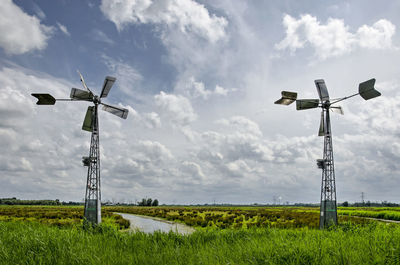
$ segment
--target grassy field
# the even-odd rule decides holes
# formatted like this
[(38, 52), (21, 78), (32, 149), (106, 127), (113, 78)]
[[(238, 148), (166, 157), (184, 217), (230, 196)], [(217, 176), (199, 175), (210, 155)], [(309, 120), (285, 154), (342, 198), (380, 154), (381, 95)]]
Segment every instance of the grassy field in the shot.
[[(173, 221), (181, 222), (193, 227), (218, 228), (222, 229), (231, 228), (249, 228), (253, 227), (276, 228), (298, 228), (302, 227), (315, 228), (319, 227), (319, 208), (305, 207), (106, 207), (105, 211), (129, 213), (157, 217)], [(363, 224), (370, 221), (348, 216), (340, 216), (338, 221), (343, 222), (351, 221), (355, 224)]]
[[(317, 230), (319, 208), (293, 207), (103, 207), (103, 224), (96, 228), (82, 229), (83, 207), (59, 206), (0, 206), (0, 264), (400, 264), (400, 225), (366, 221), (361, 218), (341, 217), (339, 226), (323, 231)], [(162, 233), (146, 234), (139, 232), (120, 232), (130, 224), (112, 212), (122, 212), (154, 216), (185, 223), (197, 227), (197, 231), (187, 236), (172, 233)], [(360, 216), (361, 213), (400, 212), (398, 208), (340, 208), (339, 214)]]
[(345, 225), (329, 231), (322, 231), (315, 229), (302, 228), (298, 229), (261, 228), (243, 229), (222, 229), (200, 230), (188, 236), (171, 233), (156, 233), (152, 234), (136, 233), (122, 233), (109, 227), (104, 227), (95, 231), (85, 231), (74, 227), (62, 228), (31, 222), (0, 222), (0, 259), (2, 264), (400, 264), (400, 226), (394, 225), (370, 224), (366, 226)]
[(338, 213), (344, 215), (349, 216), (353, 216), (368, 217), (382, 219), (400, 221), (400, 208), (396, 207), (367, 207), (363, 208), (355, 207), (340, 207)]
[[(83, 221), (82, 217), (84, 211), (83, 206), (4, 206), (0, 206), (0, 221), (16, 221), (37, 222), (50, 225), (64, 227), (81, 226)], [(102, 211), (102, 218), (104, 223), (115, 226), (120, 229), (124, 229), (129, 227), (129, 221), (125, 220), (119, 215), (114, 214), (110, 211)]]
[[(136, 214), (162, 218), (167, 220), (181, 222), (193, 227), (214, 228), (222, 229), (233, 228), (238, 229), (255, 227), (266, 228), (299, 228), (304, 227), (313, 228), (317, 228), (319, 223), (319, 209), (310, 207), (112, 207), (108, 206), (102, 208), (102, 212), (103, 222), (116, 225), (121, 229), (129, 227), (129, 222), (118, 215), (113, 213), (118, 212)], [(70, 226), (82, 224), (83, 206), (0, 206), (0, 220), (9, 221), (29, 221), (60, 226)], [(351, 214), (339, 217), (340, 222), (352, 221), (355, 224), (362, 224), (370, 221), (358, 218), (350, 218)], [(359, 213), (355, 210), (347, 210), (346, 213)]]

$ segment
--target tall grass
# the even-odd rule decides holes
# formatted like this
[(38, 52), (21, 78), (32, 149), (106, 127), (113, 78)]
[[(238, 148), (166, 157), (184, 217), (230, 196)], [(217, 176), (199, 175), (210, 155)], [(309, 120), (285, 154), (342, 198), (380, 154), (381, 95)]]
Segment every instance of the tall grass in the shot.
[(246, 230), (242, 229), (208, 230), (198, 231), (188, 236), (171, 233), (156, 233), (152, 234), (136, 233), (123, 233), (108, 227), (102, 227), (95, 231), (86, 231), (76, 228), (61, 228), (34, 223), (14, 222), (0, 222), (0, 264), (400, 264), (400, 227), (396, 225), (381, 225), (373, 224), (362, 227), (347, 224), (330, 231), (322, 231), (304, 228), (300, 229), (264, 229), (256, 228)]

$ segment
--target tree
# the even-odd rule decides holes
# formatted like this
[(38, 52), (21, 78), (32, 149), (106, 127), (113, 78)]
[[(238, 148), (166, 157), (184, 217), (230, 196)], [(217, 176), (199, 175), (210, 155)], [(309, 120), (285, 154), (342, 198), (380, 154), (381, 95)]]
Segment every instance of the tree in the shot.
[(138, 203), (139, 206), (146, 206), (147, 201), (144, 197), (141, 201), (141, 202)]
[(154, 201), (150, 198), (144, 198), (139, 202), (136, 204), (139, 206), (158, 206), (159, 204), (158, 200), (156, 198)]
[(344, 201), (346, 202), (343, 202), (342, 206), (344, 207), (348, 207), (349, 205), (348, 201)]

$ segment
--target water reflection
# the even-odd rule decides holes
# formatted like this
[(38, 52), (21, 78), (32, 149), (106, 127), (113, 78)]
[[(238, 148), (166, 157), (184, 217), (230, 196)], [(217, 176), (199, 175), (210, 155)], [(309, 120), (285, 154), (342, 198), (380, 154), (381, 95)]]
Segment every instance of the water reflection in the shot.
[(186, 225), (178, 223), (162, 220), (160, 220), (149, 217), (123, 213), (117, 213), (125, 219), (129, 220), (131, 224), (130, 227), (131, 230), (139, 230), (146, 233), (152, 233), (155, 231), (167, 232), (172, 231), (182, 234), (188, 234), (192, 233), (196, 230)]

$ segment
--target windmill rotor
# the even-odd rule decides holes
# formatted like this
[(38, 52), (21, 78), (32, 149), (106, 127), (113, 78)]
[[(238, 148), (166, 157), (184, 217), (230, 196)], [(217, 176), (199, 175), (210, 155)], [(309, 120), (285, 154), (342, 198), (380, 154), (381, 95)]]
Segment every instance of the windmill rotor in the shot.
[(88, 88), (82, 75), (79, 71), (80, 70), (77, 70), (78, 74), (79, 74), (81, 83), (82, 83), (83, 87), (91, 93), (93, 94), (91, 90)]
[(321, 108), (321, 113), (320, 124), (318, 132), (318, 136), (324, 136), (324, 142), (323, 159), (317, 159), (317, 165), (322, 171), (321, 200), (320, 209), (320, 229), (323, 229), (331, 225), (337, 225), (337, 208), (335, 176), (333, 154), (332, 139), (330, 119), (330, 111), (344, 115), (342, 106), (332, 106), (339, 102), (355, 96), (360, 95), (365, 101), (379, 96), (382, 94), (374, 88), (375, 83), (375, 79), (371, 79), (359, 84), (359, 89), (358, 93), (346, 97), (330, 100), (328, 89), (323, 79), (318, 79), (314, 81), (316, 86), (319, 98), (320, 99), (297, 99), (297, 93), (295, 92), (282, 91), (282, 98), (276, 101), (274, 104), (289, 105), (296, 101), (296, 109), (301, 110)]
[(318, 136), (324, 136), (326, 133), (326, 128), (324, 116), (324, 110), (321, 110), (321, 114), (320, 125), (319, 129)]
[(114, 106), (102, 103), (101, 104), (103, 105), (102, 110), (103, 110), (110, 113), (115, 115), (123, 119), (126, 119), (128, 114), (128, 110), (127, 109)]
[(100, 158), (99, 137), (98, 114), (98, 106), (103, 105), (102, 109), (123, 119), (126, 119), (128, 115), (128, 109), (114, 106), (107, 104), (101, 102), (101, 98), (106, 98), (116, 79), (116, 77), (106, 76), (102, 87), (100, 96), (95, 95), (87, 86), (81, 73), (78, 71), (84, 90), (72, 87), (69, 99), (57, 99), (49, 94), (35, 93), (30, 94), (39, 100), (35, 103), (38, 105), (54, 105), (58, 101), (86, 101), (91, 102), (95, 105), (88, 106), (82, 125), (82, 129), (91, 133), (91, 141), (89, 155), (82, 158), (83, 165), (88, 167), (84, 214), (85, 220), (92, 224), (97, 224), (101, 222), (101, 203), (100, 180)]
[(94, 110), (94, 106), (89, 106), (85, 115), (84, 121), (82, 126), (82, 130), (87, 130), (85, 131), (93, 132), (93, 120)]
[(343, 115), (344, 115), (344, 112), (341, 106), (331, 106), (330, 109), (332, 112), (337, 113)]
[(93, 99), (93, 95), (92, 93), (85, 90), (77, 89), (78, 88), (73, 88), (71, 89), (70, 98), (73, 100), (77, 100), (92, 101)]
[(317, 88), (317, 91), (320, 99), (322, 103), (326, 103), (324, 102), (329, 101), (329, 94), (324, 80), (323, 79), (319, 79), (314, 81)]
[(115, 77), (107, 76), (104, 81), (102, 89), (100, 96), (100, 98), (106, 98), (111, 88), (116, 80), (116, 78)]
[(281, 92), (282, 98), (274, 102), (276, 103), (274, 104), (289, 105), (295, 101), (296, 101), (297, 97), (297, 93), (295, 92), (283, 91)]
[(296, 100), (296, 109), (299, 110), (304, 110), (309, 109), (316, 108), (320, 106), (320, 100), (318, 99), (300, 99)]

